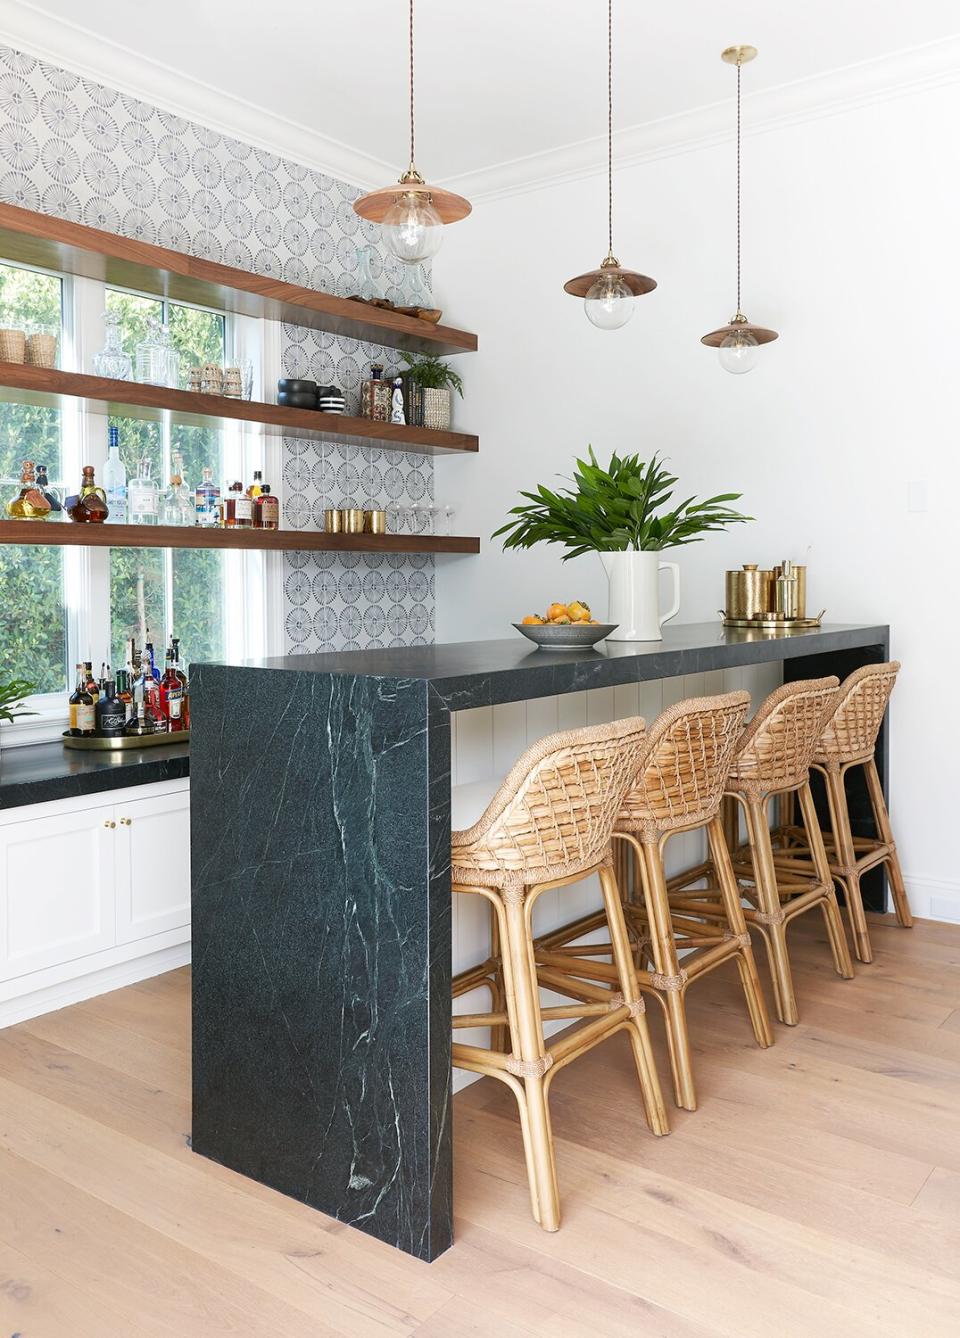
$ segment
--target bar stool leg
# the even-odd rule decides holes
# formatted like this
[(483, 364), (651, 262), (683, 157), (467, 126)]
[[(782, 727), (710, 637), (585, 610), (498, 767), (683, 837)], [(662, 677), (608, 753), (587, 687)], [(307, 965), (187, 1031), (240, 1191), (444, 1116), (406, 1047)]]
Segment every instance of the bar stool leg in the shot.
[(661, 852), (657, 841), (637, 843), (631, 837), (625, 837), (635, 848), (645, 899), (651, 940), (650, 949), (660, 982), (658, 988), (665, 1007), (668, 1045), (677, 1106), (692, 1111), (697, 1108), (684, 999), (685, 978), (682, 973), (676, 949)]
[[(490, 958), (501, 961), (501, 965), (495, 968), (490, 985), (492, 999), (491, 1012), (504, 1012), (506, 1007), (502, 961), (502, 947), (497, 908), (491, 902), (490, 909)], [(502, 1053), (507, 1051), (509, 1039), (507, 1026), (499, 1025), (491, 1028), (491, 1048)]]
[(506, 941), (504, 948), (509, 958), (517, 1021), (517, 1037), (520, 1047), (519, 1063), (514, 1055), (512, 1071), (523, 1082), (530, 1160), (534, 1173), (540, 1225), (547, 1231), (557, 1231), (560, 1224), (559, 1197), (545, 1082), (545, 1075), (549, 1066), (544, 1048), (537, 983), (522, 891), (511, 888), (504, 892)]
[(827, 889), (821, 904), (836, 971), (842, 978), (851, 979), (854, 975), (853, 968), (836, 894), (834, 882), (829, 869), (829, 865), (813, 797), (808, 781), (798, 791), (802, 821), (817, 877)]
[(834, 845), (837, 863), (846, 871), (840, 879), (844, 888), (856, 955), (864, 963), (872, 962), (873, 957), (868, 928), (860, 890), (859, 875), (856, 870), (856, 857), (846, 797), (843, 770), (835, 765), (824, 770)]
[[(612, 954), (618, 973), (621, 993), (628, 1004), (642, 1003), (621, 903), (619, 885), (612, 869), (600, 869), (599, 876), (610, 933)], [(633, 1050), (648, 1125), (653, 1133), (659, 1136), (670, 1132), (645, 1015), (641, 1012), (634, 1012), (628, 1029)]]
[(888, 867), (890, 887), (899, 924), (903, 927), (912, 927), (913, 923), (900, 863), (894, 840), (888, 812), (874, 758), (870, 758), (864, 767), (868, 790), (880, 840), (892, 847), (886, 861)]
[(739, 890), (724, 838), (722, 823), (719, 817), (714, 817), (706, 827), (711, 855), (717, 875), (727, 919), (732, 931), (743, 939), (737, 953), (737, 961), (743, 988), (757, 1043), (765, 1049), (773, 1044), (773, 1036), (742, 909)]
[(744, 798), (759, 906), (758, 919), (763, 926), (774, 993), (776, 1011), (780, 1021), (787, 1025), (796, 1025), (799, 1019), (786, 940), (786, 922), (780, 899), (770, 831), (767, 821), (765, 802), (751, 796)]

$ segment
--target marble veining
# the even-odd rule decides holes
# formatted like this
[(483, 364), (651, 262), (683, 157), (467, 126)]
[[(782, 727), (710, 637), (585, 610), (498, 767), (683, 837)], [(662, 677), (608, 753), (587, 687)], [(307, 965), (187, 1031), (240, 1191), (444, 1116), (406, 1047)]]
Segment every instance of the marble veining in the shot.
[(110, 753), (67, 750), (57, 741), (16, 748), (4, 748), (0, 754), (0, 810), (188, 777), (190, 744), (178, 744)]

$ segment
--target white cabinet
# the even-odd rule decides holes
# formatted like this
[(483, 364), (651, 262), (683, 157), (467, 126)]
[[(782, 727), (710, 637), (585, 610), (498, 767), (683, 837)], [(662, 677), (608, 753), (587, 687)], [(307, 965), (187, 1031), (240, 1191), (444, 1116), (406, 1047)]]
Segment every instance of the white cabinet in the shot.
[(0, 979), (15, 977), (112, 946), (115, 940), (115, 842), (109, 809), (90, 812), (78, 812), (19, 822), (0, 828), (0, 886), (3, 890), (3, 913), (0, 917)]
[[(188, 961), (190, 905), (189, 790), (186, 781), (175, 781), (0, 811), (0, 1025)], [(137, 975), (137, 960), (145, 964)]]
[(156, 798), (136, 799), (116, 805), (116, 942), (125, 943), (190, 924), (189, 794), (182, 792)]

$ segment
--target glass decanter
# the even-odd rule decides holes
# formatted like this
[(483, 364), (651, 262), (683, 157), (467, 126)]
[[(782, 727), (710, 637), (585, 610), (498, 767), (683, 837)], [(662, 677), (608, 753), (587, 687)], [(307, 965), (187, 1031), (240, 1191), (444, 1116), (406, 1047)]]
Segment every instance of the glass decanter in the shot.
[(130, 355), (125, 352), (122, 346), (121, 327), (121, 318), (118, 312), (107, 310), (104, 314), (106, 329), (106, 341), (103, 350), (93, 356), (94, 373), (102, 377), (121, 380), (132, 380), (132, 361)]
[(183, 476), (182, 458), (179, 453), (173, 453), (170, 483), (161, 500), (161, 523), (176, 526), (193, 526), (195, 522), (195, 507), (193, 495), (189, 489)]
[(147, 332), (143, 339), (136, 345), (136, 378), (139, 383), (167, 386), (168, 365), (166, 348), (161, 341), (160, 320), (150, 316), (147, 320)]
[(161, 325), (159, 333), (159, 344), (165, 379), (162, 384), (171, 388), (179, 388), (180, 358), (180, 353), (171, 343), (169, 327), (165, 325)]
[(6, 505), (6, 513), (11, 519), (44, 520), (50, 516), (51, 506), (37, 485), (33, 461), (25, 460), (22, 463), (20, 486), (14, 496)]

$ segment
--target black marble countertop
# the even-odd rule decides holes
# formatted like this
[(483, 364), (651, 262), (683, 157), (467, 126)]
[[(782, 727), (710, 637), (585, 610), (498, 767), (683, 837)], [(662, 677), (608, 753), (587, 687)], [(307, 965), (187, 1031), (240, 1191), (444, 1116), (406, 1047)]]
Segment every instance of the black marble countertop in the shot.
[(0, 750), (0, 810), (186, 777), (189, 773), (189, 744), (162, 745), (116, 752), (90, 752), (66, 749), (59, 741)]
[(452, 711), (510, 701), (826, 653), (872, 645), (886, 645), (890, 631), (886, 625), (824, 625), (820, 628), (775, 635), (725, 628), (718, 622), (665, 626), (662, 641), (642, 643), (605, 642), (596, 648), (561, 651), (538, 649), (518, 633), (506, 640), (287, 656), (246, 662), (244, 667), (288, 672), (345, 675), (368, 679), (427, 681)]

